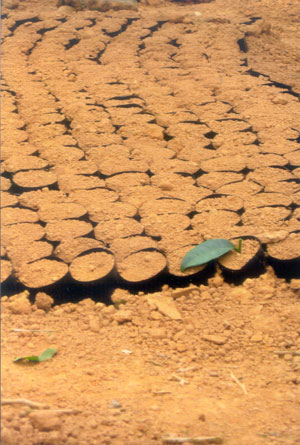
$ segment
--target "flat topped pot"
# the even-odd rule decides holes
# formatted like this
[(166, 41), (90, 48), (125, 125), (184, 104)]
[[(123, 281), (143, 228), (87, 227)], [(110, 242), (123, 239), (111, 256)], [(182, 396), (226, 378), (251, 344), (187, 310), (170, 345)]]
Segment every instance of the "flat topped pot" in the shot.
[[(230, 251), (225, 255), (219, 258), (217, 262), (220, 266), (222, 271), (225, 275), (236, 276), (244, 274), (248, 275), (252, 271), (256, 269), (259, 270), (262, 265), (264, 256), (262, 247), (260, 242), (257, 238), (248, 236), (250, 237), (241, 237), (242, 243), (241, 251), (240, 253), (235, 250)], [(239, 237), (230, 240), (234, 245), (238, 246)]]
[(84, 282), (92, 282), (107, 278), (114, 268), (115, 264), (115, 259), (112, 253), (105, 249), (97, 248), (82, 253), (75, 258), (74, 258), (69, 267), (70, 274), (75, 281)]

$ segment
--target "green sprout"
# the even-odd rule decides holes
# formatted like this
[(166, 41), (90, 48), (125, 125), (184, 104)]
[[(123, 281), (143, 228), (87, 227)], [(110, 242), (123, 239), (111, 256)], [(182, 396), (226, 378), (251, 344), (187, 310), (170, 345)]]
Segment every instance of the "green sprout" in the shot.
[(46, 349), (40, 356), (28, 356), (18, 357), (14, 359), (14, 362), (22, 362), (27, 361), (35, 363), (43, 362), (52, 358), (57, 352), (57, 350), (56, 349), (48, 348), (50, 349)]

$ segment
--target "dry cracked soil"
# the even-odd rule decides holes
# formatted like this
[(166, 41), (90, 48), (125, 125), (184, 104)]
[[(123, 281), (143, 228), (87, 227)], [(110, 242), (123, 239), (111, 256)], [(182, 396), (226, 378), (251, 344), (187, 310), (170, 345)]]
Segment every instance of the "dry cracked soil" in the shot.
[[(2, 413), (1, 437), (3, 445), (168, 445), (172, 444), (293, 445), (300, 444), (300, 274), (300, 47), (300, 6), (297, 0), (231, 0), (189, 1), (135, 0), (2, 0), (1, 231), (1, 297)], [(215, 263), (180, 272), (182, 256), (202, 241), (219, 237), (243, 242), (242, 254), (233, 251)], [(39, 355), (48, 348), (55, 348), (56, 355), (44, 362), (13, 361), (17, 357)]]

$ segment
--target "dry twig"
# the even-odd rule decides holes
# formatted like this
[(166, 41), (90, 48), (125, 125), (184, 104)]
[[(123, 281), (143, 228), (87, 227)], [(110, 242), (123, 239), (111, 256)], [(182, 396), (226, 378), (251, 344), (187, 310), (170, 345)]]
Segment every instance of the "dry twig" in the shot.
[(231, 376), (233, 380), (237, 383), (244, 393), (246, 395), (248, 394), (247, 390), (244, 384), (242, 384), (238, 378), (231, 372)]
[(190, 383), (185, 379), (182, 378), (182, 377), (175, 375), (177, 374), (172, 374), (169, 380), (178, 381), (181, 386), (185, 386), (183, 385)]
[(221, 437), (217, 436), (213, 436), (207, 437), (203, 436), (199, 437), (174, 437), (170, 436), (172, 437), (163, 437), (162, 440), (164, 445), (181, 444), (188, 442), (194, 444), (208, 445), (211, 444), (223, 444), (223, 440)]
[(25, 399), (2, 399), (1, 401), (1, 405), (13, 405), (15, 404), (24, 405), (34, 409), (48, 409), (52, 412), (66, 414), (76, 414), (80, 413), (80, 411), (76, 409), (51, 409), (48, 405), (43, 403), (35, 402)]
[(158, 395), (170, 394), (172, 393), (171, 391), (161, 390), (159, 391), (153, 391), (153, 394)]
[(176, 369), (179, 370), (177, 371), (183, 373), (195, 370), (196, 368), (195, 366), (192, 366), (184, 368), (180, 368)]
[(1, 405), (12, 405), (16, 404), (29, 406), (29, 407), (37, 409), (49, 409), (49, 405), (43, 403), (35, 402), (25, 399), (2, 399), (1, 401)]

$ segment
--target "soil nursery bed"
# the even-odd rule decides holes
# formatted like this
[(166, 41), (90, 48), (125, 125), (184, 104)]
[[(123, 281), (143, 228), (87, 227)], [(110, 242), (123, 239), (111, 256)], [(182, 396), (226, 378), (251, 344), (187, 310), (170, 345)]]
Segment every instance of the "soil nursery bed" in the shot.
[[(300, 123), (299, 26), (300, 7), (298, 2), (199, 0), (184, 2), (157, 0), (92, 1), (80, 0), (2, 0), (1, 228), (2, 334), (2, 443), (32, 445), (145, 445), (181, 443), (270, 444), (295, 445), (300, 442), (299, 416), (300, 354), (299, 318), (300, 268)], [(181, 260), (190, 248), (210, 238), (243, 239), (244, 249), (240, 256), (234, 251), (214, 265), (180, 271)], [(48, 348), (58, 349), (53, 359), (38, 364), (13, 362), (14, 357), (38, 355)]]

